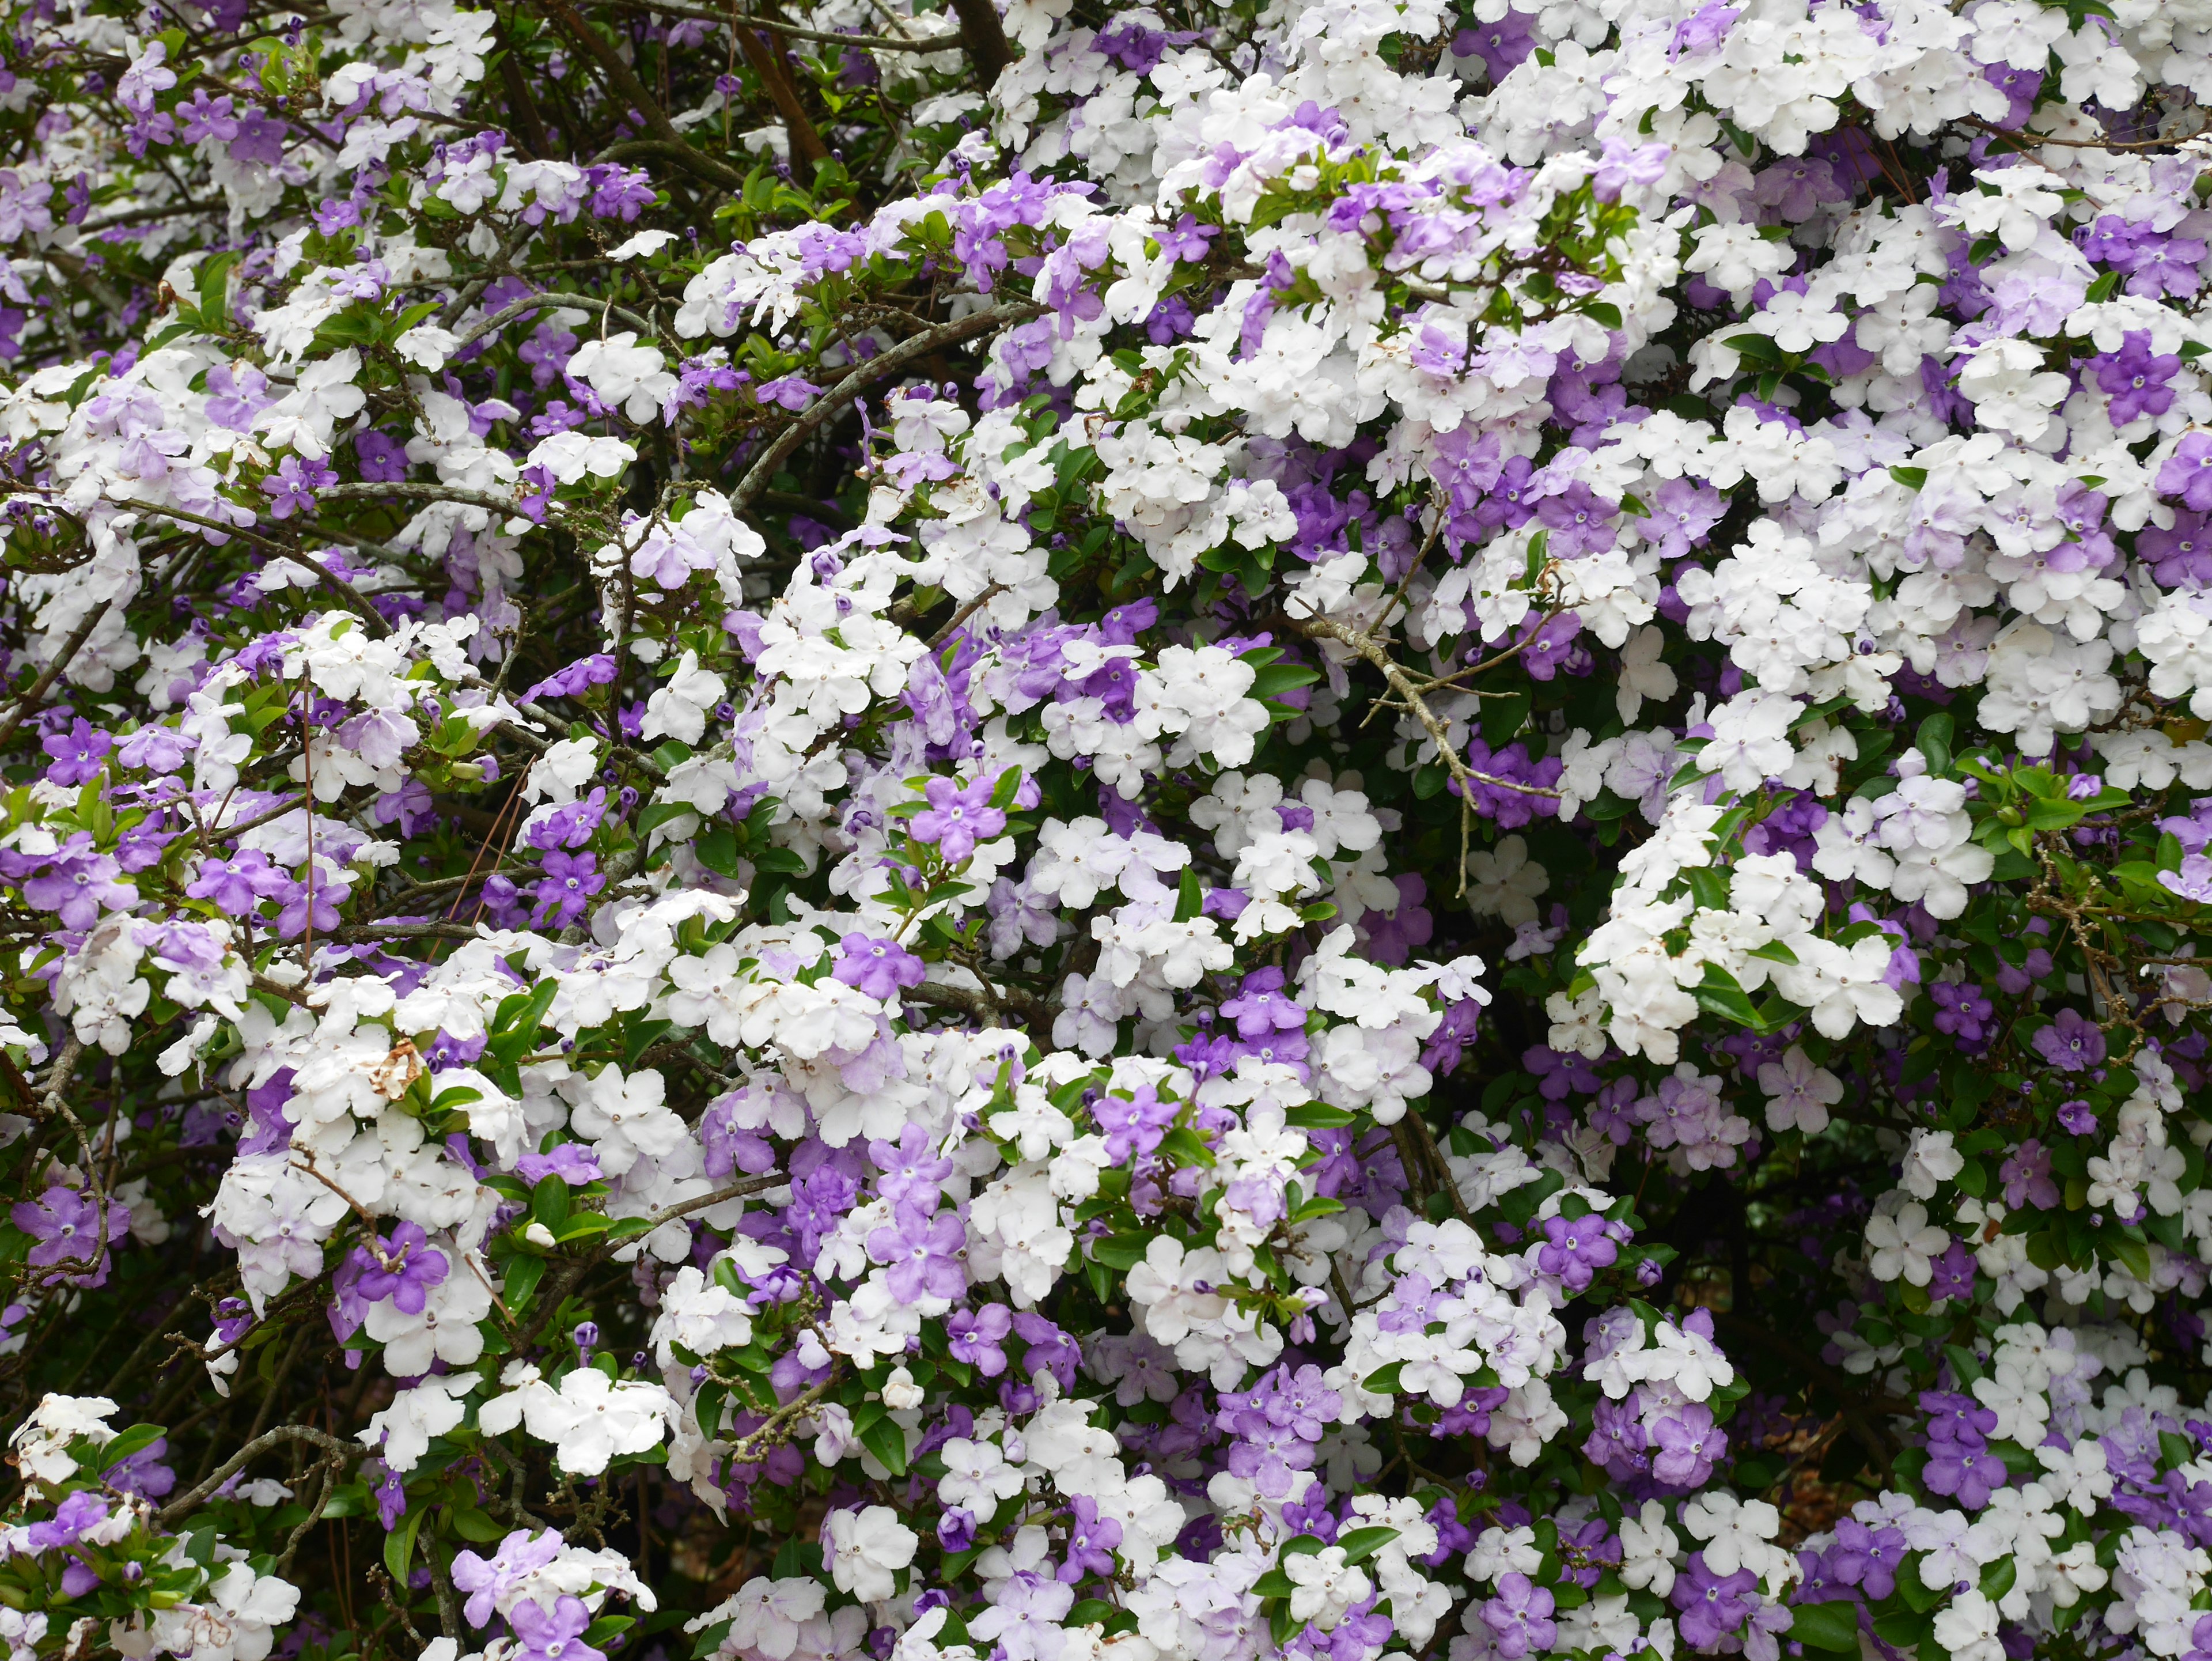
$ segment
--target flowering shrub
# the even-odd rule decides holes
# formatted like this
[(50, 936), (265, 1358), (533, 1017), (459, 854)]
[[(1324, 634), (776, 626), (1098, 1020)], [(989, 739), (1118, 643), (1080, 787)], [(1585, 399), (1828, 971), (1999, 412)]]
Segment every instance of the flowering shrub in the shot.
[(1230, 0), (1213, 5), (830, 0), (768, 15), (657, 0), (342, 0), (312, 14), (247, 0), (38, 0), (0, 42), (0, 648), (5, 648), (0, 1396), (15, 1474), (0, 1517), (0, 1630), (11, 1661), (1523, 1661), (1530, 1656), (2212, 1659), (2212, 14), (2194, 4), (2017, 0)]

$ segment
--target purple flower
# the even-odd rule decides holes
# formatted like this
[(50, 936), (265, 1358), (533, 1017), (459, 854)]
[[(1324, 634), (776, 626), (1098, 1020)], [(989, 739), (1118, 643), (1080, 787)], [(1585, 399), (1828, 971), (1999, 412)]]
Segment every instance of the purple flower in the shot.
[(1556, 495), (1546, 497), (1537, 505), (1536, 516), (1547, 532), (1547, 553), (1570, 561), (1610, 549), (1618, 538), (1612, 522), (1620, 511), (1619, 504), (1597, 496), (1587, 485), (1577, 481)]
[(94, 1493), (81, 1490), (64, 1497), (50, 1519), (31, 1524), (26, 1531), (26, 1542), (35, 1553), (52, 1550), (77, 1542), (84, 1532), (106, 1519), (109, 1513), (107, 1504)]
[(1593, 192), (1601, 201), (1617, 201), (1624, 190), (1631, 185), (1649, 186), (1664, 177), (1671, 150), (1666, 144), (1638, 145), (1624, 138), (1610, 137), (1604, 141), (1601, 161), (1591, 178)]
[(2030, 1203), (2039, 1209), (2050, 1209), (2059, 1202), (2059, 1191), (2052, 1178), (2051, 1155), (2038, 1139), (2027, 1139), (2000, 1166), (2005, 1204), (2014, 1209)]
[(45, 776), (50, 782), (64, 786), (78, 786), (99, 778), (105, 769), (105, 758), (115, 743), (112, 736), (78, 716), (68, 733), (51, 734), (42, 739), (42, 747), (52, 761)]
[(497, 1599), (517, 1587), (534, 1572), (554, 1561), (560, 1554), (562, 1541), (557, 1532), (549, 1529), (534, 1538), (527, 1530), (515, 1530), (506, 1536), (495, 1555), (488, 1561), (469, 1548), (459, 1551), (453, 1561), (452, 1575), (455, 1587), (469, 1595), (463, 1611), (472, 1625), (482, 1628), (493, 1618)]
[(2173, 454), (2162, 465), (2154, 486), (2160, 496), (2180, 496), (2191, 508), (2202, 512), (2212, 508), (2212, 434), (2192, 430), (2184, 435)]
[(1285, 977), (1281, 970), (1270, 967), (1246, 976), (1237, 995), (1222, 1003), (1219, 1012), (1223, 1019), (1235, 1021), (1238, 1037), (1248, 1042), (1259, 1040), (1277, 1032), (1304, 1031), (1309, 1012), (1283, 994)]
[(386, 1469), (376, 1484), (374, 1493), (380, 1524), (388, 1534), (395, 1530), (408, 1509), (404, 1481), (398, 1473)]
[(2057, 1110), (2056, 1116), (2061, 1127), (2071, 1134), (2083, 1136), (2095, 1135), (2099, 1127), (2098, 1116), (2090, 1110), (2086, 1100), (2077, 1098), (2063, 1102)]
[(1700, 1551), (1691, 1554), (1686, 1568), (1675, 1580), (1670, 1600), (1680, 1613), (1679, 1627), (1682, 1638), (1697, 1649), (1710, 1651), (1720, 1639), (1738, 1630), (1756, 1604), (1758, 1578), (1751, 1570), (1741, 1568), (1725, 1576), (1714, 1573)]
[(1991, 1491), (2006, 1485), (2008, 1471), (2001, 1459), (1984, 1448), (1957, 1443), (1931, 1443), (1929, 1459), (1923, 1471), (1923, 1483), (1932, 1493), (1957, 1498), (1965, 1509), (1976, 1512), (1986, 1505)]
[(1005, 1305), (992, 1304), (974, 1311), (956, 1309), (947, 1318), (948, 1353), (955, 1361), (975, 1367), (981, 1378), (997, 1378), (1006, 1371), (1007, 1362), (1000, 1345), (1012, 1330), (1012, 1313)]
[(1531, 54), (1539, 44), (1534, 15), (1508, 9), (1499, 20), (1473, 30), (1462, 30), (1453, 40), (1453, 51), (1462, 58), (1479, 58), (1485, 64), (1494, 85)]
[(507, 1618), (522, 1646), (521, 1653), (534, 1661), (605, 1661), (602, 1652), (582, 1642), (582, 1635), (591, 1624), (592, 1616), (580, 1599), (572, 1595), (562, 1595), (550, 1613), (533, 1599), (526, 1597), (517, 1603)]
[(932, 777), (924, 787), (927, 807), (913, 817), (908, 828), (915, 841), (936, 844), (944, 861), (954, 864), (969, 857), (978, 843), (998, 836), (1006, 828), (1006, 814), (991, 805), (999, 779), (995, 776), (978, 779), (963, 790), (951, 778)]
[(1924, 1391), (1917, 1398), (1922, 1411), (1928, 1415), (1927, 1434), (1931, 1443), (1954, 1443), (1979, 1448), (1997, 1426), (1996, 1415), (1970, 1396), (1959, 1392)]
[(1090, 1110), (1093, 1121), (1105, 1135), (1108, 1155), (1116, 1165), (1127, 1165), (1149, 1155), (1158, 1147), (1178, 1110), (1177, 1103), (1160, 1101), (1152, 1086), (1139, 1086), (1133, 1098), (1110, 1092), (1092, 1104)]
[(311, 887), (307, 882), (289, 882), (277, 897), (281, 904), (276, 925), (280, 939), (299, 938), (309, 928), (327, 933), (335, 930), (342, 921), (336, 904), (347, 897), (348, 889), (325, 877)]
[(1978, 983), (1954, 983), (1938, 981), (1929, 986), (1929, 997), (1937, 1008), (1932, 1022), (1938, 1031), (1954, 1037), (1967, 1043), (1980, 1043), (1987, 1035), (1987, 1025), (1994, 1019), (1995, 1006)]
[(2033, 1040), (2034, 1049), (2053, 1067), (2065, 1073), (2083, 1072), (2103, 1062), (2107, 1054), (2106, 1038), (2100, 1029), (2074, 1009), (2062, 1009), (2051, 1024), (2036, 1033)]
[(1677, 25), (1669, 49), (1670, 57), (1698, 56), (1715, 49), (1721, 44), (1741, 13), (1741, 9), (1723, 3), (1723, 0), (1710, 0), (1696, 14)]
[[(2175, 513), (2173, 525), (2169, 530), (2147, 525), (2137, 534), (2137, 552), (2151, 565), (2154, 580), (2167, 588), (2186, 584), (2201, 586), (2212, 581), (2212, 536), (2208, 536), (2204, 516), (2185, 510)], [(2204, 843), (2201, 835), (2191, 851), (2202, 851)]]
[(430, 1289), (446, 1281), (451, 1271), (447, 1256), (428, 1247), (423, 1229), (411, 1222), (400, 1222), (388, 1242), (379, 1239), (374, 1249), (357, 1247), (354, 1255), (363, 1266), (357, 1284), (361, 1296), (371, 1304), (390, 1299), (398, 1311), (409, 1314), (422, 1313)]
[(625, 169), (618, 166), (598, 165), (586, 170), (593, 192), (589, 210), (597, 218), (617, 217), (626, 222), (635, 221), (642, 209), (652, 205), (656, 198), (649, 175), (642, 171)]
[(1066, 1557), (1056, 1573), (1058, 1580), (1073, 1585), (1091, 1575), (1110, 1576), (1116, 1571), (1112, 1549), (1122, 1542), (1122, 1525), (1114, 1518), (1100, 1516), (1094, 1499), (1079, 1494), (1072, 1500)]
[(893, 1296), (904, 1305), (926, 1297), (957, 1298), (966, 1290), (967, 1278), (964, 1262), (965, 1230), (957, 1214), (948, 1209), (933, 1217), (912, 1206), (895, 1209), (892, 1225), (872, 1231), (866, 1244), (872, 1258), (888, 1266), (887, 1281)]
[(896, 1146), (878, 1139), (869, 1141), (869, 1157), (878, 1170), (877, 1191), (895, 1206), (919, 1203), (926, 1211), (934, 1211), (944, 1182), (953, 1174), (953, 1160), (939, 1154), (934, 1141), (922, 1126), (910, 1124), (903, 1130)]
[(188, 897), (210, 900), (222, 913), (234, 918), (253, 914), (260, 899), (276, 897), (290, 885), (289, 877), (271, 865), (265, 854), (258, 849), (246, 849), (228, 861), (203, 858), (194, 879), (185, 887)]
[(2197, 904), (2212, 903), (2212, 858), (2202, 852), (2186, 855), (2177, 872), (2159, 872), (2158, 878), (2160, 884), (2181, 898)]
[(2110, 417), (2115, 425), (2123, 425), (2143, 415), (2162, 415), (2171, 407), (2175, 395), (2170, 383), (2182, 365), (2179, 355), (2154, 356), (2150, 349), (2150, 334), (2146, 331), (2126, 331), (2120, 351), (2091, 358), (2100, 386), (2111, 399)]
[(604, 818), (607, 795), (604, 788), (595, 788), (588, 798), (557, 808), (530, 825), (525, 837), (531, 846), (544, 851), (582, 847), (588, 841)]
[(174, 773), (179, 769), (190, 750), (189, 743), (175, 728), (161, 726), (147, 726), (127, 736), (115, 753), (118, 763), (125, 768), (159, 774)]
[(938, 1520), (936, 1530), (940, 1547), (947, 1553), (964, 1552), (974, 1545), (977, 1530), (977, 1520), (973, 1512), (964, 1508), (954, 1507), (942, 1512)]
[(33, 908), (57, 913), (64, 928), (85, 930), (94, 927), (105, 910), (120, 910), (137, 902), (136, 885), (116, 880), (120, 867), (113, 857), (94, 851), (89, 832), (72, 832), (45, 873), (23, 882), (21, 892)]
[(395, 483), (405, 479), (408, 464), (403, 445), (387, 435), (372, 429), (355, 435), (354, 443), (361, 478), (366, 483)]
[(1901, 1532), (1893, 1528), (1874, 1529), (1848, 1516), (1837, 1521), (1836, 1542), (1826, 1555), (1830, 1569), (1838, 1581), (1859, 1587), (1870, 1600), (1887, 1598), (1893, 1590), (1896, 1569), (1910, 1549)]
[(280, 520), (312, 509), (314, 504), (313, 491), (338, 482), (336, 472), (320, 459), (302, 460), (299, 456), (288, 456), (283, 460), (276, 473), (261, 479), (259, 489), (272, 498), (271, 516)]
[(1654, 1449), (1650, 1472), (1656, 1480), (1678, 1488), (1694, 1488), (1706, 1482), (1716, 1461), (1725, 1457), (1729, 1442), (1724, 1432), (1716, 1427), (1710, 1409), (1700, 1403), (1686, 1404), (1658, 1420), (1651, 1430)]
[(1537, 1266), (1542, 1273), (1558, 1276), (1567, 1289), (1577, 1293), (1589, 1288), (1597, 1270), (1612, 1265), (1618, 1257), (1618, 1246), (1607, 1232), (1602, 1217), (1590, 1213), (1573, 1220), (1556, 1215), (1544, 1222), (1545, 1242), (1537, 1250)]
[[(1525, 620), (1517, 637), (1522, 646), (1522, 663), (1534, 680), (1551, 682), (1563, 666), (1574, 670), (1577, 661), (1575, 642), (1583, 630), (1579, 614), (1568, 610), (1539, 620), (1534, 617)], [(1587, 660), (1587, 653), (1583, 653), (1581, 660)]]
[(15, 1226), (34, 1239), (27, 1259), (32, 1267), (46, 1268), (63, 1263), (90, 1267), (102, 1260), (104, 1243), (119, 1240), (129, 1229), (129, 1213), (119, 1202), (109, 1201), (106, 1242), (101, 1239), (98, 1205), (78, 1190), (57, 1184), (48, 1187), (40, 1200), (15, 1202), (9, 1214)]
[(857, 931), (845, 934), (840, 943), (840, 955), (832, 970), (835, 979), (873, 998), (889, 1001), (901, 989), (919, 986), (926, 977), (926, 966), (921, 959), (890, 940), (873, 938)]
[(101, 1481), (118, 1491), (157, 1500), (173, 1491), (177, 1478), (173, 1469), (162, 1462), (168, 1447), (166, 1437), (156, 1437), (154, 1441), (101, 1472)]
[(1548, 1652), (1557, 1637), (1557, 1624), (1552, 1618), (1556, 1602), (1550, 1590), (1534, 1585), (1525, 1574), (1510, 1570), (1499, 1579), (1498, 1594), (1480, 1606), (1480, 1618), (1493, 1635), (1497, 1652), (1506, 1661), (1520, 1661), (1532, 1652)]
[(596, 856), (589, 851), (573, 855), (558, 851), (548, 854), (544, 860), (544, 875), (532, 889), (535, 907), (532, 916), (533, 926), (544, 927), (550, 921), (554, 927), (565, 928), (579, 920), (587, 909), (589, 899), (605, 886), (605, 878), (597, 871)]
[(1946, 1250), (1931, 1261), (1931, 1281), (1928, 1288), (1931, 1299), (1940, 1301), (1948, 1298), (1965, 1301), (1972, 1296), (1977, 1262), (1964, 1243), (1954, 1238)]

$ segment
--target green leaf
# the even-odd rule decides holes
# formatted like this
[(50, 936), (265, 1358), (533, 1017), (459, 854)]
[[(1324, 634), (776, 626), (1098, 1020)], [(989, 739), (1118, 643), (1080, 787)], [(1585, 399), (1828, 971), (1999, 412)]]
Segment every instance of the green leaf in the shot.
[(1203, 910), (1204, 891), (1201, 881), (1194, 867), (1186, 867), (1180, 879), (1175, 922), (1188, 922), (1199, 916)]
[(894, 1476), (903, 1476), (907, 1471), (906, 1441), (904, 1428), (886, 1416), (860, 1433), (860, 1441)]
[(1291, 1127), (1308, 1129), (1340, 1128), (1355, 1123), (1358, 1116), (1351, 1111), (1314, 1102), (1289, 1109), (1284, 1114), (1285, 1123)]
[(450, 1512), (454, 1531), (463, 1538), (475, 1543), (494, 1542), (502, 1538), (506, 1530), (485, 1512), (475, 1506), (461, 1506)]
[(167, 1433), (165, 1426), (141, 1423), (131, 1426), (112, 1438), (100, 1451), (98, 1469), (102, 1471), (111, 1469), (147, 1448)]
[(1893, 479), (1909, 489), (1918, 490), (1925, 487), (1929, 476), (1929, 470), (1918, 467), (1893, 465), (1887, 470)]
[(398, 1528), (386, 1536), (384, 1549), (384, 1561), (397, 1586), (404, 1587), (410, 1573), (417, 1536), (427, 1512), (426, 1508), (417, 1507), (405, 1516)]
[(557, 1236), (570, 1216), (570, 1191), (565, 1179), (557, 1174), (550, 1174), (539, 1181), (532, 1190), (531, 1209), (532, 1217)]
[(1717, 964), (1707, 963), (1703, 981), (1693, 991), (1700, 1008), (1750, 1028), (1761, 1025), (1759, 1013), (1732, 976)]
[(1855, 1605), (1846, 1601), (1797, 1605), (1793, 1611), (1793, 1623), (1787, 1636), (1813, 1648), (1856, 1656), (1859, 1650), (1859, 1629)]
[(518, 1311), (528, 1304), (544, 1273), (546, 1259), (532, 1255), (518, 1255), (506, 1268), (502, 1289), (502, 1299), (510, 1311)]
[(1152, 1236), (1132, 1233), (1111, 1235), (1091, 1242), (1088, 1250), (1092, 1260), (1116, 1270), (1126, 1271), (1144, 1260)]
[(732, 879), (739, 879), (741, 867), (738, 840), (734, 829), (725, 822), (708, 825), (693, 842), (693, 849), (702, 865), (716, 874)]
[(1900, 1609), (1876, 1616), (1873, 1623), (1876, 1635), (1894, 1647), (1910, 1652), (1917, 1649), (1923, 1642), (1933, 1646), (1932, 1621), (1926, 1614)]
[(1370, 1374), (1361, 1381), (1361, 1388), (1373, 1394), (1394, 1394), (1398, 1389), (1403, 1362), (1392, 1362)]
[(1302, 665), (1277, 663), (1266, 666), (1257, 670), (1254, 684), (1245, 696), (1251, 698), (1261, 699), (1279, 697), (1285, 692), (1316, 683), (1322, 677), (1317, 670)]
[(1384, 1545), (1399, 1536), (1399, 1530), (1391, 1527), (1372, 1526), (1350, 1530), (1340, 1536), (1336, 1543), (1344, 1549), (1347, 1562), (1358, 1563), (1364, 1561)]
[(1933, 1609), (1950, 1593), (1951, 1588), (1948, 1583), (1936, 1587), (1928, 1586), (1921, 1573), (1926, 1561), (1925, 1555), (1913, 1554), (1907, 1561), (1907, 1569), (1895, 1577), (1896, 1590), (1913, 1610), (1923, 1613)]

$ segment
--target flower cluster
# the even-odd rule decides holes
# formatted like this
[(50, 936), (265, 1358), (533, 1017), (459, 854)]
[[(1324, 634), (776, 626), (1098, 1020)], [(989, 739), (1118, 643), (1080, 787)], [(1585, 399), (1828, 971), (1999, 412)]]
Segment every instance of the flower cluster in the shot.
[(824, 0), (728, 15), (669, 0), (345, 0), (312, 15), (252, 0), (14, 6), (0, 50), (0, 1405), (18, 1484), (0, 1523), (0, 1633), (9, 1661), (1311, 1661), (2212, 1656), (2212, 27), (2148, 0), (1273, 0), (1099, 9), (1058, 0)]

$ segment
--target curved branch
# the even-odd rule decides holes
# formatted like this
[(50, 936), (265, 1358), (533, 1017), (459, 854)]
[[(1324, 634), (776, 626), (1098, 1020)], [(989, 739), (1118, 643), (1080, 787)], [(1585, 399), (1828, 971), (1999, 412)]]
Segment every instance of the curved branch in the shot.
[(33, 683), (17, 700), (4, 719), (0, 721), (0, 746), (4, 746), (89, 639), (94, 630), (113, 604), (112, 599), (100, 603)]
[(519, 299), (460, 335), (458, 342), (463, 347), (504, 326), (507, 323), (536, 310), (556, 307), (611, 313), (642, 337), (658, 338), (658, 332), (650, 322), (635, 313), (609, 301), (564, 292), (549, 291)]
[(211, 1473), (207, 1479), (156, 1513), (156, 1520), (165, 1527), (170, 1526), (218, 1490), (256, 1457), (285, 1441), (302, 1443), (317, 1448), (333, 1459), (355, 1460), (364, 1457), (368, 1451), (365, 1446), (348, 1443), (313, 1427), (295, 1424), (274, 1427), (252, 1439)]
[[(502, 497), (489, 492), (442, 485), (403, 482), (339, 484), (324, 487), (315, 493), (319, 501), (393, 496), (422, 501), (447, 501), (511, 515), (520, 512), (514, 497)], [(547, 503), (549, 517), (561, 512), (558, 503)]]
[(676, 3), (672, 0), (611, 0), (618, 9), (641, 10), (659, 15), (674, 15), (759, 30), (787, 38), (872, 51), (892, 51), (926, 54), (964, 49), (967, 42), (958, 35), (915, 40), (884, 36), (844, 33), (804, 27), (749, 14), (734, 14)]
[(768, 487), (777, 469), (810, 434), (845, 411), (872, 385), (893, 375), (942, 349), (1043, 314), (1049, 307), (1033, 301), (1007, 302), (937, 326), (898, 344), (856, 368), (785, 429), (749, 470), (732, 497), (732, 512), (743, 513)]

